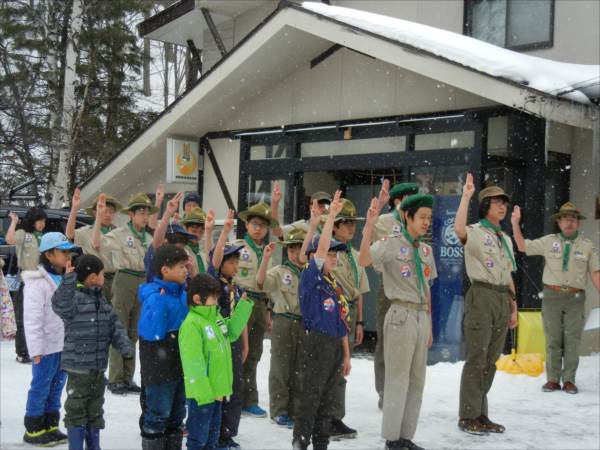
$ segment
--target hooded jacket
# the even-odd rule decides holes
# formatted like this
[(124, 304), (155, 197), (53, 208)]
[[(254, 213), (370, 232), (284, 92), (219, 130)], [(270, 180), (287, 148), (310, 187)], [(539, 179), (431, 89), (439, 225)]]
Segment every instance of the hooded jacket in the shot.
[(232, 395), (233, 372), (232, 367), (231, 343), (238, 339), (247, 323), (253, 308), (253, 302), (241, 298), (229, 318), (224, 319), (217, 310), (217, 305), (209, 306), (193, 306), (180, 329), (179, 336), (179, 345), (184, 375), (186, 398), (195, 400), (199, 406), (214, 402), (216, 398)]

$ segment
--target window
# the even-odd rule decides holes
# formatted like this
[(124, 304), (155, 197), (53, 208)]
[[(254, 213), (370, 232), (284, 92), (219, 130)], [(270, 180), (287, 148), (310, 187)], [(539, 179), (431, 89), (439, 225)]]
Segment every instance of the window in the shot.
[(465, 0), (465, 13), (464, 34), (468, 35), (495, 45), (515, 50), (527, 50), (552, 47), (553, 43), (554, 0)]

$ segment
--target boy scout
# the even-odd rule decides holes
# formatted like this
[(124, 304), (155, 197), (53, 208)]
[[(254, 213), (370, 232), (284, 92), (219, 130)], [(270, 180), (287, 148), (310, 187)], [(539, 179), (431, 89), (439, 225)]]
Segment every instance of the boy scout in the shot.
[(257, 275), (257, 286), (269, 294), (273, 306), (271, 340), (271, 358), (269, 379), (270, 416), (277, 425), (293, 428), (293, 418), (297, 411), (297, 406), (300, 389), (299, 383), (300, 359), (299, 342), (302, 330), (300, 309), (298, 299), (298, 287), (303, 267), (299, 257), (300, 252), (306, 233), (302, 229), (293, 227), (286, 233), (285, 240), (280, 242), (287, 250), (287, 261), (266, 271), (276, 244), (272, 243), (266, 246), (262, 262)]
[[(72, 205), (65, 232), (66, 236), (78, 246), (81, 248), (84, 254), (94, 255), (102, 260), (104, 267), (104, 284), (102, 288), (102, 293), (110, 304), (112, 297), (112, 286), (116, 271), (111, 259), (105, 253), (101, 253), (95, 250), (92, 244), (92, 237), (93, 225), (88, 225), (76, 229), (77, 214), (81, 205), (79, 188), (76, 188), (72, 198)], [(121, 209), (122, 205), (112, 197), (105, 194), (105, 199), (106, 206), (105, 211), (101, 218), (100, 227), (100, 232), (104, 235), (116, 228), (113, 224), (114, 215), (116, 211)], [(96, 217), (96, 206), (98, 199), (97, 197), (92, 204), (86, 209), (86, 213), (92, 217)]]
[(183, 218), (180, 222), (185, 228), (187, 232), (195, 236), (197, 239), (191, 239), (186, 246), (186, 250), (195, 258), (199, 273), (205, 273), (208, 267), (206, 245), (203, 238), (208, 239), (212, 234), (214, 222), (214, 214), (209, 222), (213, 225), (206, 229), (207, 216), (203, 210), (199, 207), (194, 207), (187, 213), (185, 213)]
[(384, 391), (382, 435), (386, 440), (386, 449), (422, 449), (411, 441), (415, 433), (422, 400), (427, 360), (427, 349), (432, 345), (431, 312), (431, 296), (430, 287), (437, 274), (432, 247), (419, 241), (431, 225), (433, 197), (429, 195), (413, 195), (405, 198), (401, 205), (406, 225), (399, 235), (385, 236), (371, 245), (371, 237), (378, 216), (377, 199), (372, 200), (363, 234), (360, 250), (359, 262), (363, 267), (371, 264), (382, 273), (385, 296), (390, 299), (391, 305), (386, 315), (383, 330), (386, 370)]
[(259, 289), (256, 280), (256, 275), (263, 258), (263, 251), (269, 228), (279, 227), (278, 221), (272, 217), (272, 209), (266, 203), (261, 202), (238, 214), (238, 218), (245, 223), (246, 231), (245, 238), (234, 241), (232, 245), (241, 245), (245, 247), (240, 251), (239, 270), (234, 280), (236, 284), (246, 291), (248, 296), (254, 303), (252, 314), (247, 324), (248, 332), (249, 352), (244, 364), (244, 412), (255, 417), (266, 417), (266, 411), (258, 406), (258, 393), (256, 381), (256, 369), (262, 354), (264, 334), (267, 328), (267, 304), (269, 300), (268, 296)]
[(492, 186), (481, 190), (479, 194), (479, 223), (466, 226), (469, 203), (475, 190), (472, 174), (468, 174), (455, 220), (455, 232), (464, 247), (466, 273), (472, 283), (465, 298), (464, 333), (466, 356), (461, 379), (460, 392), (459, 429), (472, 434), (485, 434), (489, 432), (501, 433), (505, 430), (503, 426), (492, 422), (488, 417), (488, 407), (487, 394), (491, 388), (496, 370), (496, 362), (502, 351), (508, 327), (515, 328), (517, 320), (517, 307), (515, 299), (515, 290), (511, 274), (516, 268), (511, 239), (500, 230), (500, 222), (506, 215), (510, 198), (500, 187)]
[[(414, 183), (401, 183), (394, 185), (388, 192), (389, 181), (385, 179), (379, 197), (381, 208), (387, 203), (391, 212), (379, 216), (373, 231), (373, 242), (377, 241), (385, 236), (397, 236), (401, 235), (404, 224), (400, 207), (402, 201), (406, 196), (417, 194), (419, 190), (418, 184)], [(381, 281), (378, 298), (376, 305), (376, 328), (378, 338), (376, 344), (374, 357), (375, 385), (379, 398), (378, 407), (382, 410), (383, 404), (385, 372), (384, 349), (383, 328), (384, 320), (391, 303), (384, 293), (383, 283)], [(382, 201), (387, 198), (387, 202)]]
[[(327, 213), (330, 204), (332, 200), (331, 194), (322, 191), (318, 191), (311, 195), (309, 205), (309, 209), (311, 208), (315, 200), (318, 206), (318, 209), (321, 215), (323, 215)], [(302, 219), (294, 222), (286, 227), (293, 227), (300, 228), (306, 232), (308, 232), (309, 226), (309, 221)], [(316, 231), (320, 233), (322, 230), (322, 226), (320, 223)]]
[[(157, 213), (158, 209), (152, 203), (145, 193), (137, 193), (130, 197), (127, 207), (119, 211), (129, 215), (130, 221), (124, 226), (116, 228), (101, 238), (100, 232), (101, 220), (106, 208), (106, 200), (104, 194), (100, 195), (96, 208), (96, 221), (94, 225), (92, 237), (92, 245), (96, 250), (108, 255), (117, 271), (114, 281), (112, 304), (119, 319), (127, 331), (129, 339), (135, 344), (137, 340), (137, 333), (139, 313), (138, 288), (145, 280), (144, 257), (148, 248), (152, 242), (152, 237), (146, 230), (150, 215)], [(109, 380), (108, 389), (115, 394), (124, 394), (128, 392), (140, 393), (141, 389), (132, 381), (135, 369), (135, 358), (130, 360), (123, 360), (121, 355), (111, 346), (109, 356)]]
[(594, 285), (600, 293), (600, 264), (597, 250), (591, 241), (580, 235), (578, 230), (580, 221), (586, 219), (574, 204), (566, 202), (553, 217), (561, 231), (557, 234), (550, 234), (534, 240), (524, 239), (519, 224), (521, 215), (519, 207), (515, 206), (511, 220), (515, 239), (519, 250), (529, 255), (544, 255), (545, 263), (543, 275), (542, 314), (546, 343), (546, 363), (547, 381), (542, 388), (545, 393), (561, 389), (561, 378), (563, 382), (562, 388), (566, 393), (575, 394), (579, 391), (575, 384), (575, 376), (579, 361), (579, 348), (584, 324), (586, 279), (588, 272)]
[[(333, 238), (346, 245), (346, 250), (338, 255), (337, 264), (332, 273), (343, 289), (348, 301), (349, 310), (348, 323), (350, 327), (348, 336), (351, 354), (353, 347), (362, 344), (364, 332), (363, 311), (363, 294), (369, 292), (370, 288), (366, 272), (364, 268), (358, 265), (359, 252), (353, 248), (351, 241), (354, 237), (356, 230), (356, 221), (365, 219), (357, 216), (355, 205), (349, 199), (342, 199), (342, 208), (340, 213), (334, 218)], [(339, 384), (336, 388), (336, 409), (331, 424), (330, 437), (335, 438), (356, 438), (357, 431), (343, 423), (342, 419), (345, 415), (346, 378), (342, 377)]]

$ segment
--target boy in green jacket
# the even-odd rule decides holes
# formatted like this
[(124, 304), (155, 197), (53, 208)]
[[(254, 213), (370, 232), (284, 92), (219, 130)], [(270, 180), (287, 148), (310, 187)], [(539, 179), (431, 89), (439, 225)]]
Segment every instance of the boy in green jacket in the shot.
[(188, 431), (187, 450), (208, 449), (216, 448), (220, 433), (221, 409), (223, 398), (232, 394), (233, 373), (232, 366), (231, 343), (239, 338), (252, 312), (253, 303), (243, 294), (229, 318), (224, 319), (217, 310), (217, 300), (222, 291), (218, 281), (208, 274), (198, 274), (189, 283), (187, 300), (190, 310), (179, 331), (179, 346), (183, 370), (188, 410), (186, 426)]

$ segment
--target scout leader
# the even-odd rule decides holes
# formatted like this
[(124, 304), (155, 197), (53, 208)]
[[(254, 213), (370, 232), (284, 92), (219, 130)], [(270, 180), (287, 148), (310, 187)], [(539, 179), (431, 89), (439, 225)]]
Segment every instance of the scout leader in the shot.
[[(342, 210), (335, 216), (333, 230), (333, 238), (346, 245), (346, 250), (338, 255), (337, 264), (332, 273), (344, 291), (349, 305), (348, 323), (350, 328), (348, 336), (351, 354), (353, 347), (361, 345), (364, 335), (363, 308), (363, 294), (369, 292), (370, 288), (366, 272), (357, 262), (359, 255), (358, 251), (353, 248), (351, 241), (354, 237), (356, 230), (356, 221), (365, 219), (357, 216), (355, 205), (349, 199), (342, 199)], [(355, 438), (357, 433), (355, 429), (347, 426), (342, 420), (345, 415), (346, 379), (342, 377), (339, 384), (336, 388), (336, 408), (331, 425), (330, 434), (332, 438)]]
[[(92, 237), (92, 245), (99, 252), (108, 256), (117, 270), (114, 280), (112, 304), (116, 313), (127, 332), (134, 346), (138, 339), (138, 321), (140, 309), (140, 304), (138, 298), (138, 286), (145, 282), (144, 257), (152, 241), (152, 236), (145, 230), (148, 224), (149, 216), (158, 212), (158, 208), (154, 206), (146, 194), (138, 193), (130, 197), (127, 207), (120, 210), (121, 213), (128, 214), (130, 221), (124, 226), (116, 228), (105, 235), (101, 237), (101, 217), (105, 214), (106, 204), (106, 198), (104, 194), (100, 194), (96, 209), (96, 221), (94, 225)], [(115, 349), (111, 346), (109, 356), (109, 380), (108, 389), (114, 394), (124, 394), (128, 392), (139, 393), (142, 389), (132, 381), (135, 370), (135, 358), (125, 361)]]
[(336, 266), (339, 252), (345, 251), (346, 245), (331, 238), (334, 219), (342, 208), (341, 191), (337, 191), (331, 204), (330, 213), (323, 227), (321, 236), (313, 236), (320, 220), (320, 215), (316, 206), (311, 209), (310, 227), (301, 250), (309, 259), (308, 267), (302, 273), (299, 288), (299, 298), (304, 330), (301, 343), (302, 359), (302, 391), (298, 413), (295, 418), (293, 434), (293, 450), (306, 450), (312, 439), (313, 449), (318, 450), (328, 449), (331, 419), (335, 410), (335, 388), (340, 382), (340, 378), (348, 376), (351, 369), (350, 353), (347, 333), (349, 329), (347, 321), (348, 307), (343, 291), (332, 275), (332, 271)]
[[(104, 284), (102, 288), (102, 293), (110, 304), (111, 303), (113, 282), (116, 271), (111, 259), (107, 254), (95, 250), (92, 244), (92, 238), (93, 226), (87, 225), (76, 229), (77, 214), (81, 205), (79, 188), (76, 188), (72, 198), (72, 205), (67, 224), (65, 233), (68, 238), (81, 248), (84, 254), (94, 255), (102, 260), (104, 267)], [(122, 209), (122, 205), (117, 200), (110, 196), (105, 194), (105, 198), (106, 208), (100, 218), (100, 230), (103, 236), (116, 228), (113, 224), (114, 216), (116, 211)], [(86, 213), (92, 217), (96, 217), (96, 206), (99, 198), (95, 198), (93, 204), (86, 208)]]
[(298, 298), (298, 288), (300, 279), (304, 266), (299, 257), (306, 233), (302, 228), (293, 227), (287, 230), (284, 240), (279, 243), (285, 247), (287, 254), (287, 260), (282, 264), (267, 270), (275, 247), (275, 242), (266, 246), (262, 262), (257, 275), (257, 286), (269, 294), (273, 306), (271, 340), (271, 358), (269, 379), (270, 417), (277, 425), (292, 428), (294, 423), (293, 419), (297, 413), (300, 391), (300, 385), (299, 374), (301, 370), (301, 364), (299, 344), (302, 331), (302, 318)]
[(208, 267), (207, 260), (212, 244), (212, 234), (214, 227), (214, 211), (209, 209), (209, 216), (199, 207), (193, 207), (190, 211), (185, 213), (183, 218), (180, 222), (185, 228), (187, 232), (196, 237), (190, 239), (186, 247), (186, 251), (194, 257), (198, 268), (198, 273), (205, 273)]
[(244, 412), (255, 417), (266, 417), (266, 411), (258, 406), (258, 393), (256, 379), (256, 368), (262, 354), (264, 334), (268, 327), (267, 306), (270, 298), (257, 286), (256, 275), (263, 258), (263, 252), (269, 228), (278, 227), (278, 222), (272, 215), (272, 208), (265, 203), (261, 202), (238, 214), (239, 219), (245, 222), (246, 233), (244, 239), (234, 240), (233, 245), (244, 245), (240, 252), (239, 270), (235, 278), (236, 284), (246, 291), (248, 296), (254, 303), (252, 314), (247, 324), (248, 330), (249, 353), (244, 363)]
[(519, 224), (521, 215), (519, 207), (515, 206), (512, 217), (513, 230), (518, 249), (529, 255), (544, 255), (545, 263), (543, 275), (542, 314), (546, 343), (546, 363), (547, 381), (542, 388), (545, 393), (561, 389), (561, 379), (563, 383), (562, 389), (567, 393), (575, 394), (579, 391), (575, 384), (575, 376), (579, 361), (579, 349), (584, 326), (585, 300), (585, 290), (588, 272), (596, 289), (600, 292), (600, 265), (598, 251), (590, 240), (581, 236), (578, 230), (581, 220), (586, 219), (574, 204), (566, 202), (553, 217), (561, 231), (557, 234), (550, 234), (534, 240), (524, 239)]
[[(373, 231), (373, 241), (377, 241), (385, 236), (400, 236), (404, 227), (404, 220), (402, 217), (402, 211), (400, 207), (402, 201), (406, 196), (417, 194), (419, 190), (418, 184), (414, 183), (400, 183), (393, 186), (391, 190), (389, 188), (389, 180), (384, 180), (379, 196), (379, 203), (378, 205), (381, 209), (387, 202), (389, 207), (390, 212), (379, 216)], [(378, 298), (376, 304), (376, 328), (378, 338), (376, 344), (374, 357), (375, 385), (379, 398), (378, 406), (381, 410), (383, 406), (385, 370), (383, 328), (385, 316), (390, 306), (390, 301), (385, 295), (383, 283), (381, 281)]]
[(383, 332), (385, 365), (385, 379), (383, 409), (382, 436), (386, 439), (386, 448), (390, 450), (410, 449), (417, 450), (422, 449), (412, 442), (416, 429), (421, 406), (427, 365), (427, 352), (432, 343), (431, 310), (431, 294), (430, 287), (437, 274), (432, 248), (419, 240), (428, 232), (432, 219), (433, 196), (427, 195), (411, 195), (404, 199), (401, 206), (406, 224), (399, 235), (385, 236), (371, 245), (371, 238), (378, 216), (377, 199), (372, 200), (363, 234), (360, 250), (359, 263), (364, 267), (372, 264), (375, 269), (382, 272), (385, 295), (392, 302), (384, 320)]
[[(310, 211), (313, 207), (315, 201), (317, 202), (319, 213), (321, 216), (327, 213), (330, 204), (332, 200), (330, 193), (319, 191), (312, 194), (308, 206)], [(306, 232), (308, 232), (309, 226), (309, 220), (300, 219), (296, 221), (291, 224), (283, 228), (295, 227), (303, 229)], [(322, 225), (320, 222), (316, 231), (320, 233), (322, 230)]]
[(472, 434), (501, 433), (505, 430), (504, 426), (494, 423), (489, 419), (487, 395), (492, 385), (496, 369), (496, 362), (503, 349), (508, 328), (514, 328), (517, 323), (517, 307), (515, 297), (515, 289), (511, 274), (517, 269), (510, 238), (500, 230), (500, 222), (506, 216), (510, 199), (502, 189), (496, 186), (491, 186), (479, 191), (479, 216), (481, 220), (475, 224), (466, 226), (469, 203), (475, 190), (472, 174), (468, 174), (455, 220), (455, 232), (464, 247), (466, 273), (472, 283), (465, 297), (464, 333), (466, 357), (461, 378), (459, 420), (458, 425), (461, 430)]

